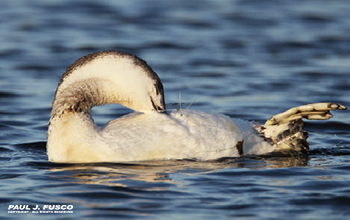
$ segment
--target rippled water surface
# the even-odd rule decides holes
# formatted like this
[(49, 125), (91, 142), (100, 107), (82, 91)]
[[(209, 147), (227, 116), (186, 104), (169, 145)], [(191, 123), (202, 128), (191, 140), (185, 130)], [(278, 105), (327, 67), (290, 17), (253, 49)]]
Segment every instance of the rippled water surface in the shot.
[[(190, 108), (226, 114), (230, 116), (261, 122), (278, 113), (295, 106), (312, 102), (329, 101), (338, 102), (350, 107), (350, 1), (345, 0), (329, 1), (239, 0), (187, 1), (136, 1), (30, 0), (12, 0), (0, 2), (0, 209), (0, 218), (19, 219), (83, 218), (88, 219), (104, 218), (189, 219), (228, 219), (236, 217), (242, 219), (350, 219), (350, 120), (349, 111), (336, 112), (331, 120), (322, 122), (308, 121), (305, 127), (309, 131), (311, 148), (309, 155), (301, 158), (271, 157), (228, 158), (212, 162), (184, 161), (170, 161), (137, 163), (73, 164), (57, 164), (48, 162), (46, 154), (46, 133), (54, 92), (61, 75), (74, 60), (88, 53), (108, 49), (115, 49), (136, 54), (146, 60), (160, 76), (165, 87), (166, 103), (178, 103), (180, 90), (183, 102), (190, 103), (195, 100)], [(73, 214), (12, 214), (7, 211), (10, 204), (35, 206), (73, 204)], [(131, 112), (126, 108), (116, 105), (94, 108), (93, 114), (97, 124), (102, 125), (112, 119)]]

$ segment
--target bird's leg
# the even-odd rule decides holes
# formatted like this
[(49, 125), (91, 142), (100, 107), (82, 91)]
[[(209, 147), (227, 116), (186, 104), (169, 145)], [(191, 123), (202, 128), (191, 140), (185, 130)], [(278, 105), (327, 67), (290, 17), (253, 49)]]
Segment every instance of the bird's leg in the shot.
[(267, 120), (265, 124), (266, 126), (277, 125), (283, 124), (294, 120), (305, 118), (311, 120), (326, 120), (332, 118), (332, 113), (331, 115), (330, 110), (344, 110), (348, 109), (344, 106), (340, 104), (334, 103), (311, 103), (313, 104), (309, 104), (296, 107), (290, 109), (282, 113), (275, 115), (268, 120)]

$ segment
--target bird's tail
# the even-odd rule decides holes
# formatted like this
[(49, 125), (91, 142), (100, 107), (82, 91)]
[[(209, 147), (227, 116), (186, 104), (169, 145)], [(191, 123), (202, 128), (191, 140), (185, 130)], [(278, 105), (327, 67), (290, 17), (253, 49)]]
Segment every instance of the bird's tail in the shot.
[(304, 118), (311, 120), (326, 120), (332, 118), (331, 110), (346, 110), (347, 108), (342, 105), (334, 103), (312, 103), (314, 104), (309, 104), (292, 108), (282, 113), (275, 115), (268, 120), (266, 122), (264, 125), (257, 127), (259, 133), (263, 134), (265, 140), (275, 147), (274, 152), (294, 152), (307, 153), (309, 149), (309, 144), (307, 141), (308, 133), (302, 129), (304, 124), (303, 119)]

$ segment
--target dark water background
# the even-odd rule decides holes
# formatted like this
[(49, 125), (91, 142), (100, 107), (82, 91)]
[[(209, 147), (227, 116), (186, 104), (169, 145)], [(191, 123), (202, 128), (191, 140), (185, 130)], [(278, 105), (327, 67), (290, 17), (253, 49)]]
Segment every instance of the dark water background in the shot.
[[(310, 133), (311, 152), (306, 158), (272, 158), (260, 157), (223, 159), (215, 162), (175, 161), (121, 164), (92, 164), (74, 165), (48, 163), (45, 149), (47, 124), (54, 92), (61, 75), (74, 60), (88, 53), (108, 49), (116, 49), (136, 54), (146, 60), (160, 76), (165, 87), (165, 96), (168, 103), (177, 103), (180, 90), (182, 95), (182, 101), (189, 103), (196, 99), (191, 108), (227, 114), (234, 117), (263, 122), (271, 116), (292, 107), (312, 102), (329, 101), (338, 102), (350, 107), (350, 1), (272, 0), (232, 0), (195, 1), (183, 0), (174, 1), (52, 0), (11, 0), (0, 2), (0, 218), (19, 219), (115, 218), (160, 219), (350, 219), (350, 120), (349, 111), (335, 112), (333, 120), (318, 122), (312, 121), (306, 122), (306, 128)], [(7, 209), (10, 204), (15, 205), (73, 204), (74, 214), (8, 214)], [(131, 111), (117, 105), (97, 107), (93, 112), (95, 120), (99, 125)]]

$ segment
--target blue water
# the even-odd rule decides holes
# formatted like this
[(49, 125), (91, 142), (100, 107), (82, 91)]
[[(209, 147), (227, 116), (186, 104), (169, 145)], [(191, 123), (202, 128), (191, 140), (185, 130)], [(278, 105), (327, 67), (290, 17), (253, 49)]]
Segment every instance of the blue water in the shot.
[[(336, 111), (330, 121), (307, 121), (304, 128), (310, 133), (310, 154), (300, 158), (280, 157), (227, 158), (212, 162), (186, 161), (168, 161), (140, 163), (72, 164), (57, 164), (48, 162), (46, 154), (46, 132), (54, 93), (60, 77), (67, 67), (78, 58), (89, 53), (107, 49), (115, 49), (135, 54), (146, 60), (163, 80), (166, 103), (178, 103), (181, 90), (182, 101), (188, 103), (195, 101), (190, 108), (219, 113), (263, 123), (268, 118), (291, 107), (312, 102), (329, 101), (338, 102), (350, 108), (350, 1), (344, 0), (331, 1), (243, 0), (190, 1), (186, 0), (171, 1), (55, 0), (0, 1), (0, 218), (15, 219), (79, 219), (234, 219), (350, 219), (350, 111)], [(47, 205), (74, 205), (73, 214), (8, 214), (8, 205), (27, 205), (31, 207)], [(93, 109), (94, 120), (99, 125), (132, 111), (118, 105), (109, 105)]]

